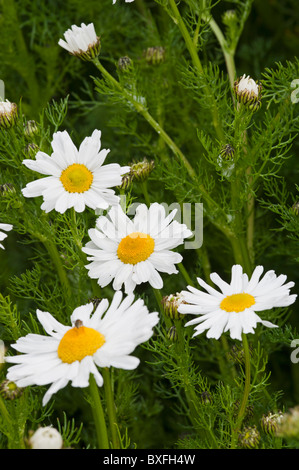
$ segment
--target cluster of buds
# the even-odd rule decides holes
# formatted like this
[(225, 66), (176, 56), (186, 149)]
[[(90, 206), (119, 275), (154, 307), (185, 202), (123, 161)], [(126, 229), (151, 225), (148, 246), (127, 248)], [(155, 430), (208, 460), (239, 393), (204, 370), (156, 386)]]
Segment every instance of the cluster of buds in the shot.
[(18, 113), (17, 106), (15, 103), (11, 103), (11, 102), (7, 100), (5, 101), (0, 101), (0, 128), (4, 128), (6, 129), (10, 128), (14, 126), (17, 120)]
[(220, 152), (220, 155), (223, 160), (233, 160), (235, 152), (235, 149), (229, 144), (227, 144), (223, 146)]
[(0, 393), (3, 398), (7, 400), (13, 400), (19, 398), (22, 394), (24, 389), (19, 387), (13, 382), (7, 379), (0, 384)]
[(122, 177), (121, 189), (126, 189), (131, 185), (133, 181), (139, 182), (143, 182), (146, 181), (151, 172), (153, 171), (154, 167), (154, 161), (148, 161), (145, 157), (143, 160), (139, 162), (135, 162), (130, 165), (130, 172), (126, 174)]
[(164, 311), (166, 316), (174, 320), (178, 320), (183, 318), (185, 314), (178, 313), (178, 309), (181, 303), (186, 303), (183, 299), (181, 294), (180, 293), (176, 293), (175, 295), (172, 294), (168, 296), (164, 296), (161, 301), (163, 308)]
[(65, 49), (71, 54), (85, 61), (90, 61), (94, 59), (99, 55), (101, 46), (100, 42), (100, 38), (96, 34), (93, 22), (87, 25), (86, 26), (83, 22), (80, 27), (74, 25), (64, 33), (65, 41), (61, 39), (59, 40), (58, 44)]
[(283, 414), (280, 418), (277, 429), (276, 434), (281, 437), (299, 440), (299, 406), (297, 406), (291, 409), (290, 409), (288, 413)]
[(63, 449), (63, 439), (61, 435), (58, 430), (50, 426), (45, 427), (41, 427), (37, 429), (33, 434), (31, 431), (31, 435), (28, 441), (29, 448), (34, 449)]
[(165, 48), (159, 46), (157, 47), (151, 47), (147, 48), (144, 52), (144, 56), (147, 63), (151, 65), (158, 65), (163, 62), (165, 61)]
[(239, 445), (243, 448), (252, 449), (257, 447), (259, 443), (260, 439), (260, 434), (256, 426), (247, 426), (240, 432), (238, 437)]
[(261, 96), (262, 86), (260, 82), (257, 82), (248, 76), (244, 75), (235, 81), (234, 86), (234, 91), (236, 95), (238, 102), (239, 102), (247, 106), (251, 111), (256, 111), (260, 108), (261, 104)]
[(271, 413), (271, 412), (267, 414), (269, 415), (263, 415), (261, 419), (261, 427), (263, 431), (267, 434), (272, 435), (276, 434), (278, 428), (283, 416), (283, 412)]

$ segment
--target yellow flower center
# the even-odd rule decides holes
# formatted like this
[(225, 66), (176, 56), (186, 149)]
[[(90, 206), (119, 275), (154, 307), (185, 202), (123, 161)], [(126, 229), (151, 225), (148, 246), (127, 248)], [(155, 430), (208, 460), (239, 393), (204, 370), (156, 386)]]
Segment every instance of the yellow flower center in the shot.
[(118, 247), (117, 252), (118, 257), (123, 263), (128, 264), (132, 264), (134, 265), (149, 258), (149, 256), (153, 253), (155, 245), (154, 239), (150, 235), (139, 232), (133, 232), (121, 240)]
[(220, 308), (228, 312), (234, 312), (238, 313), (241, 312), (255, 304), (255, 299), (252, 295), (245, 293), (239, 293), (241, 294), (236, 294), (230, 295), (224, 298), (220, 304)]
[(65, 190), (71, 193), (83, 193), (89, 189), (93, 181), (93, 175), (91, 171), (83, 164), (78, 164), (76, 163), (69, 166), (61, 172), (60, 180), (64, 186)]
[(88, 356), (92, 356), (105, 342), (105, 337), (99, 332), (95, 329), (83, 326), (75, 327), (67, 331), (60, 341), (58, 348), (58, 355), (62, 362), (71, 364), (76, 361), (81, 361), (84, 357)]

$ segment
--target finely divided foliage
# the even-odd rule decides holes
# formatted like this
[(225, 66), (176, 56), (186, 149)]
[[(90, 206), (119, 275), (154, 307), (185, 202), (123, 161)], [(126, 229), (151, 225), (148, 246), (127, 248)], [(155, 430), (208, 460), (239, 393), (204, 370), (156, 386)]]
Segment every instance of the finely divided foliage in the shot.
[[(299, 253), (298, 164), (295, 157), (298, 146), (298, 105), (296, 84), (299, 78), (298, 45), (293, 13), (298, 7), (296, 0), (290, 0), (290, 13), (276, 2), (242, 1), (112, 0), (66, 2), (62, 13), (57, 0), (49, 10), (48, 2), (4, 2), (0, 18), (0, 76), (7, 96), (0, 96), (0, 231), (1, 279), (0, 308), (0, 448), (53, 449), (111, 449), (154, 449), (174, 449), (299, 448), (298, 393), (296, 355), (288, 351), (298, 340), (297, 290)], [(191, 243), (199, 238), (203, 232), (203, 245)]]

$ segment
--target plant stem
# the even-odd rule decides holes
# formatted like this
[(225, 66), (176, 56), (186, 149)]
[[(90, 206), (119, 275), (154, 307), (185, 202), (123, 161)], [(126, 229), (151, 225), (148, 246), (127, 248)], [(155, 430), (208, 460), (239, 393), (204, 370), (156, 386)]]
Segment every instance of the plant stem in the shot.
[[(187, 28), (176, 4), (175, 0), (169, 0), (169, 4), (173, 14), (172, 18), (179, 28), (184, 39), (187, 48), (190, 54), (193, 64), (199, 75), (203, 75), (203, 67), (199, 58), (196, 47), (195, 43), (190, 36)], [(224, 141), (224, 135), (222, 127), (220, 122), (218, 110), (216, 101), (213, 96), (212, 101), (211, 110), (214, 128), (220, 141)], [(211, 94), (208, 84), (205, 87), (207, 98), (211, 96)]]
[(58, 275), (59, 278), (63, 288), (63, 292), (65, 299), (66, 305), (69, 305), (71, 301), (72, 295), (71, 287), (67, 276), (63, 265), (58, 251), (56, 246), (55, 245), (52, 241), (46, 240), (48, 241), (43, 241), (44, 245), (46, 248), (54, 264), (57, 271)]
[(251, 377), (250, 366), (250, 354), (249, 347), (246, 335), (242, 332), (242, 339), (244, 352), (245, 370), (245, 381), (243, 395), (237, 419), (235, 428), (232, 434), (232, 448), (234, 448), (236, 443), (237, 435), (239, 431), (246, 411), (246, 407), (248, 400), (250, 389), (250, 381)]
[(90, 374), (89, 387), (90, 395), (92, 399), (93, 404), (92, 409), (96, 431), (98, 443), (98, 449), (109, 449), (109, 444), (107, 430), (102, 406), (98, 388), (93, 374)]
[(203, 68), (200, 59), (199, 59), (195, 45), (191, 38), (183, 20), (177, 7), (175, 0), (169, 0), (169, 4), (172, 10), (172, 12), (174, 17), (173, 18), (175, 22), (178, 26), (185, 41), (187, 47), (189, 51), (193, 63), (197, 70), (201, 73), (203, 73)]
[(110, 425), (110, 429), (112, 438), (112, 443), (113, 449), (120, 449), (120, 442), (118, 432), (117, 422), (116, 415), (116, 410), (113, 395), (110, 373), (108, 368), (102, 369), (102, 373), (104, 380), (104, 385), (106, 401), (107, 407), (108, 417)]
[(226, 40), (221, 30), (216, 22), (212, 17), (211, 16), (207, 23), (209, 24), (216, 37), (217, 38), (222, 50), (225, 60), (229, 78), (231, 87), (233, 88), (236, 75), (236, 72), (234, 60), (234, 51), (228, 49)]

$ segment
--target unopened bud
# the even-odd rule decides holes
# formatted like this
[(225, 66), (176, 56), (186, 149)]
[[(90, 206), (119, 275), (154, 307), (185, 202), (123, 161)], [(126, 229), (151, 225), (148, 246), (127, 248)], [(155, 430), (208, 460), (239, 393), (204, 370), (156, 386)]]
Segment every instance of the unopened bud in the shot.
[(167, 334), (168, 339), (172, 341), (172, 342), (176, 342), (178, 339), (178, 335), (177, 330), (175, 326), (173, 326), (168, 329)]
[(233, 147), (229, 144), (227, 144), (223, 146), (220, 152), (220, 156), (225, 160), (232, 160), (234, 157), (235, 151)]
[(3, 398), (9, 400), (13, 400), (19, 398), (22, 394), (24, 390), (24, 389), (19, 387), (13, 382), (7, 379), (0, 384), (0, 393)]
[(261, 419), (261, 427), (266, 434), (273, 435), (275, 434), (278, 428), (283, 416), (283, 413), (279, 412), (277, 413), (270, 413), (267, 415), (263, 415)]
[(132, 163), (129, 175), (130, 175), (132, 179), (138, 182), (142, 182), (145, 181), (153, 170), (155, 165), (153, 160), (149, 161), (145, 158), (140, 162)]
[(260, 439), (260, 434), (256, 427), (257, 426), (247, 426), (240, 432), (238, 438), (240, 446), (244, 448), (251, 449), (255, 448), (258, 446)]
[(247, 106), (250, 110), (255, 111), (259, 109), (261, 105), (261, 95), (262, 87), (261, 83), (255, 81), (249, 76), (244, 75), (234, 82), (234, 90), (238, 101), (243, 104)]
[(29, 143), (25, 148), (24, 152), (26, 156), (30, 158), (34, 157), (39, 150), (39, 147), (34, 143)]
[(178, 312), (178, 307), (179, 307), (181, 303), (186, 303), (183, 299), (181, 294), (179, 293), (178, 293), (175, 295), (172, 294), (168, 296), (164, 296), (161, 301), (165, 314), (168, 317), (175, 320), (182, 319), (185, 315)]
[(162, 47), (149, 47), (144, 53), (145, 58), (147, 63), (151, 65), (157, 65), (161, 63), (165, 60), (165, 49)]
[(117, 65), (119, 70), (124, 71), (129, 69), (132, 65), (133, 64), (131, 59), (127, 56), (125, 56), (120, 58), (119, 57), (118, 63)]
[(36, 123), (34, 120), (30, 120), (25, 123), (27, 124), (24, 124), (24, 132), (25, 136), (29, 138), (36, 134), (38, 132), (38, 128)]
[(298, 201), (294, 203), (292, 207), (292, 211), (293, 211), (295, 215), (299, 215), (299, 201)]

